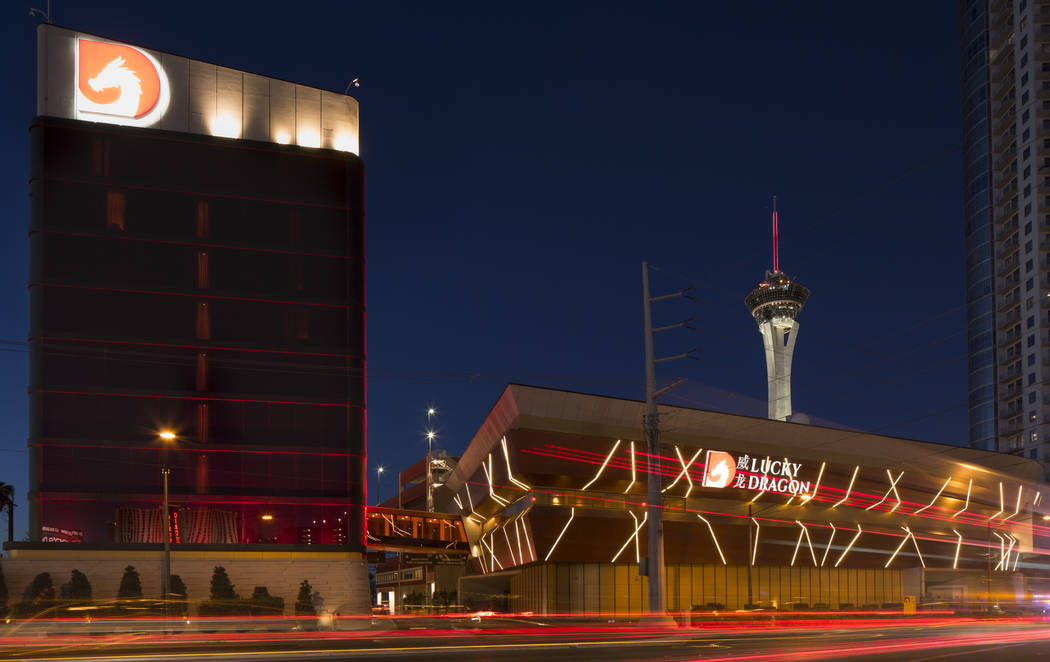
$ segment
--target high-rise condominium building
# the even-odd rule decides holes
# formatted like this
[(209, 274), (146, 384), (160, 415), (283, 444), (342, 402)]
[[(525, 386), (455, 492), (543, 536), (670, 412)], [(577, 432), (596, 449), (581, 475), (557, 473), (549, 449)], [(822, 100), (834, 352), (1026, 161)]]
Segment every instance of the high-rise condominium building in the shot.
[(1050, 2), (1029, 0), (960, 0), (961, 40), (966, 297), (969, 373), (969, 445), (1019, 454), (1046, 462), (1050, 459), (1046, 439), (1050, 417), (1050, 162)]

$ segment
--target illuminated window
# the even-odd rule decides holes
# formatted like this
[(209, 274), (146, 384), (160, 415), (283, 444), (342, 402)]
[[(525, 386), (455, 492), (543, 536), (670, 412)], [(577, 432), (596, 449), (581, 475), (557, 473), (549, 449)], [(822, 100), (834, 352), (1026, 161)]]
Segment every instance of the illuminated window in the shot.
[(92, 170), (94, 175), (106, 177), (110, 176), (110, 140), (101, 138), (95, 138), (93, 145), (93, 149)]
[(122, 231), (126, 230), (126, 197), (124, 191), (108, 191), (106, 200), (107, 228)]
[(198, 403), (197, 414), (197, 437), (200, 442), (207, 442), (209, 434), (209, 418), (208, 403)]
[(210, 339), (210, 317), (208, 303), (202, 302), (197, 304), (196, 336), (199, 339), (205, 340)]
[(197, 284), (198, 288), (206, 288), (210, 287), (210, 281), (208, 255), (207, 251), (199, 251), (197, 258)]
[(197, 237), (208, 237), (210, 228), (209, 211), (209, 205), (207, 201), (198, 201), (197, 205), (195, 233)]
[(201, 391), (207, 390), (207, 357), (206, 353), (198, 353), (196, 359), (196, 390)]

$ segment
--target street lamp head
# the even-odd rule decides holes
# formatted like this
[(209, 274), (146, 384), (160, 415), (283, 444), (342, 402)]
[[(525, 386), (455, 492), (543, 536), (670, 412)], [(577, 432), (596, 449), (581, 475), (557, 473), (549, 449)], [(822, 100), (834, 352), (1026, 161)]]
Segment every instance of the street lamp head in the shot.
[(436, 435), (433, 431), (429, 430), (426, 433), (426, 437), (428, 441), (432, 441), (436, 436)]
[(427, 414), (430, 415), (434, 415), (436, 412), (436, 410), (432, 407), (428, 409)]
[(380, 466), (377, 469), (377, 473), (380, 474), (381, 474), (385, 471), (384, 467)]
[(162, 440), (167, 441), (172, 441), (176, 439), (176, 435), (173, 431), (169, 430), (161, 430), (158, 435)]

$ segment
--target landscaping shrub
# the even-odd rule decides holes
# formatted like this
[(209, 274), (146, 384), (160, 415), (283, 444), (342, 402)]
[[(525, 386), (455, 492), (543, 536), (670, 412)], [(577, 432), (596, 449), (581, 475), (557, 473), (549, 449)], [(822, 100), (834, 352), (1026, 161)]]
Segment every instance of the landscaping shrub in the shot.
[(312, 594), (313, 590), (308, 580), (302, 580), (295, 604), (294, 608), (296, 616), (309, 615), (316, 615), (316, 610), (313, 604)]
[(268, 593), (267, 587), (263, 586), (256, 586), (249, 601), (250, 605), (250, 611), (252, 616), (279, 616), (283, 614), (284, 608), (284, 598), (272, 596)]
[(79, 600), (86, 601), (92, 599), (92, 588), (90, 583), (85, 574), (76, 569), (72, 569), (71, 578), (69, 588), (69, 597), (75, 600)]
[(137, 571), (134, 566), (129, 565), (125, 568), (124, 573), (121, 579), (117, 594), (117, 598), (142, 598), (142, 592), (141, 581)]

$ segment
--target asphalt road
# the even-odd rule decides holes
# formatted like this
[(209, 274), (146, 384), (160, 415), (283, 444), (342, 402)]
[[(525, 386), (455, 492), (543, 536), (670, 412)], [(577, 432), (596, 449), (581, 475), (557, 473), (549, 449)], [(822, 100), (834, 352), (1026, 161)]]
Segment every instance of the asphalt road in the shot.
[(164, 660), (168, 662), (203, 659), (250, 660), (373, 660), (377, 659), (535, 662), (539, 660), (612, 662), (703, 660), (707, 662), (738, 660), (752, 662), (802, 660), (877, 660), (946, 661), (1007, 660), (1011, 662), (1050, 661), (1050, 622), (942, 620), (917, 626), (897, 624), (833, 623), (810, 626), (772, 626), (768, 624), (726, 628), (662, 628), (639, 625), (490, 618), (485, 624), (444, 622), (441, 630), (425, 620), (383, 625), (404, 629), (364, 630), (353, 632), (234, 632), (167, 635), (129, 632), (91, 637), (60, 635), (0, 636), (0, 660), (122, 660)]

